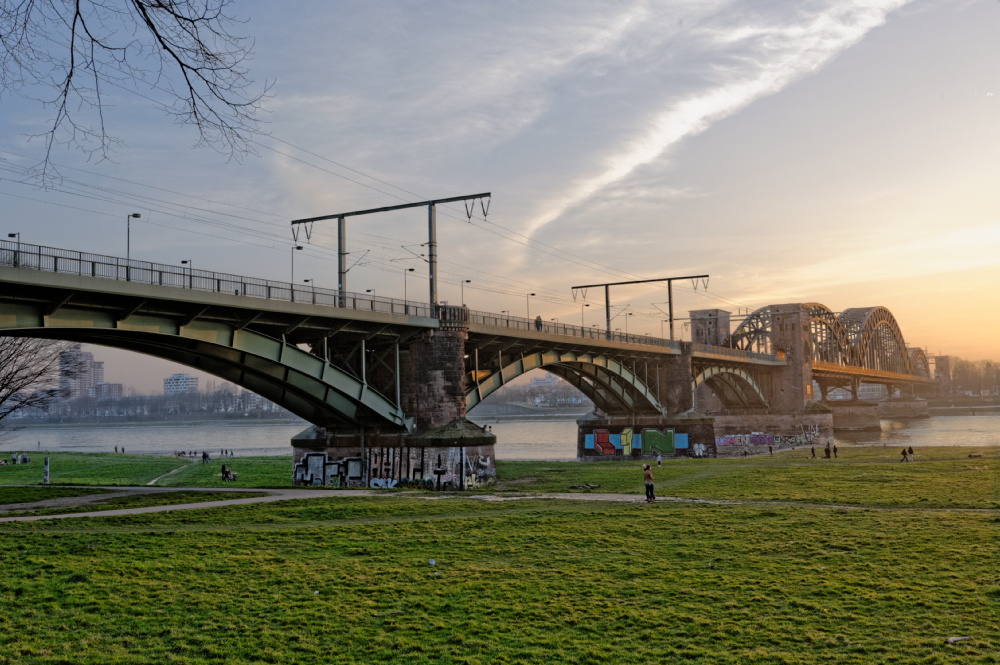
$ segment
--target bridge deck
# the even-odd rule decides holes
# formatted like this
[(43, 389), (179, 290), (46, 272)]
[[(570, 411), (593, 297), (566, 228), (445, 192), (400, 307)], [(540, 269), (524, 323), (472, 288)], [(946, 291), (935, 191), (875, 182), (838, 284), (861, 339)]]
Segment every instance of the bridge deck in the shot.
[[(0, 282), (25, 287), (19, 294), (7, 288), (0, 298), (37, 302), (49, 310), (99, 307), (92, 297), (86, 305), (74, 299), (76, 293), (102, 294), (114, 300), (107, 305), (125, 318), (152, 310), (163, 314), (163, 303), (170, 303), (170, 313), (186, 318), (190, 316), (212, 318), (221, 312), (244, 312), (243, 320), (257, 319), (251, 327), (260, 327), (268, 316), (272, 319), (268, 334), (283, 330), (300, 338), (331, 328), (331, 320), (356, 321), (369, 327), (381, 324), (394, 327), (433, 328), (440, 326), (434, 305), (318, 288), (306, 288), (286, 283), (211, 271), (200, 270), (0, 240)], [(681, 354), (681, 342), (644, 335), (625, 334), (544, 321), (538, 329), (538, 321), (507, 315), (470, 311), (470, 334), (538, 342), (550, 347), (569, 348), (585, 347), (669, 355)], [(785, 365), (776, 356), (692, 343), (694, 357), (760, 365)], [(122, 300), (130, 300), (135, 304), (122, 310)]]

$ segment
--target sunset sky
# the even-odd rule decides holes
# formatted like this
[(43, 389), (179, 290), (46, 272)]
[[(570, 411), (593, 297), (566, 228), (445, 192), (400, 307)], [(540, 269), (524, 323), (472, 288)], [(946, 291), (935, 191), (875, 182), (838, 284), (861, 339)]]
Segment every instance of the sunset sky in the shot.
[[(25, 137), (47, 130), (48, 111), (15, 96), (0, 99), (0, 205), (3, 234), (20, 231), (24, 242), (125, 256), (125, 214), (142, 213), (132, 226), (131, 257), (288, 281), (291, 219), (491, 190), (489, 216), (467, 222), (460, 203), (440, 213), (441, 299), (459, 303), (459, 283), (466, 278), (465, 302), (473, 309), (526, 315), (525, 293), (535, 292), (530, 313), (579, 325), (581, 300), (570, 293), (573, 284), (709, 273), (708, 290), (675, 285), (675, 313), (718, 306), (734, 312), (776, 303), (818, 301), (834, 310), (883, 304), (896, 315), (908, 343), (938, 354), (1000, 359), (1000, 98), (1000, 4), (992, 0), (749, 2), (300, 2), (292, 14), (287, 3), (236, 0), (233, 11), (250, 22), (238, 29), (255, 38), (253, 77), (274, 82), (256, 155), (237, 162), (195, 143), (193, 129), (176, 125), (144, 97), (109, 89), (106, 122), (125, 144), (106, 162), (61, 148), (53, 156), (67, 182), (50, 191), (23, 182), (17, 170), (39, 163), (44, 146)], [(426, 300), (426, 266), (417, 255), (426, 239), (425, 210), (349, 219), (348, 241), (353, 263), (347, 289), (402, 299), (404, 268), (417, 268), (407, 285), (410, 300)], [(629, 308), (629, 332), (660, 334), (666, 289), (647, 285), (613, 290), (614, 312)], [(108, 378), (153, 393), (176, 365), (98, 348)], [(296, 279), (313, 278), (319, 286), (336, 287), (335, 223), (324, 223), (296, 259)], [(601, 293), (590, 291), (585, 323), (603, 325)]]

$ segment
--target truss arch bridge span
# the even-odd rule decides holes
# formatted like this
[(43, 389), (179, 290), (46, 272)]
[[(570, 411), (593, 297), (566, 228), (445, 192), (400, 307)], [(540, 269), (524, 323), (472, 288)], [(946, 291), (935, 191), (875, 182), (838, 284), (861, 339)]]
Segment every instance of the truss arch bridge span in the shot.
[[(648, 384), (650, 367), (646, 364), (630, 366), (605, 354), (561, 351), (542, 351), (518, 355), (497, 354), (488, 360), (475, 349), (468, 358), (466, 378), (466, 411), (471, 411), (487, 397), (511, 381), (531, 370), (543, 368), (571, 384), (592, 400), (597, 408), (610, 415), (634, 414), (662, 415), (664, 410)], [(640, 371), (645, 373), (640, 379)]]

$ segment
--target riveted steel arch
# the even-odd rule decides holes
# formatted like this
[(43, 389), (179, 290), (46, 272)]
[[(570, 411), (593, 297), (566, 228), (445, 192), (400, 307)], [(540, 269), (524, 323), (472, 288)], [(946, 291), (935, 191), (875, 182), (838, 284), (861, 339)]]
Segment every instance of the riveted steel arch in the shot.
[(923, 349), (917, 348), (911, 348), (907, 350), (911, 369), (913, 374), (926, 378), (931, 378), (928, 359)]
[(808, 303), (803, 305), (803, 309), (809, 312), (812, 347), (812, 360), (843, 365), (858, 365), (854, 348), (848, 331), (834, 312), (827, 307), (819, 303)]
[(768, 354), (772, 354), (771, 319), (771, 308), (767, 306), (754, 311), (744, 319), (730, 337), (729, 347), (745, 351)]
[(853, 308), (845, 310), (839, 318), (847, 331), (855, 351), (859, 366), (867, 369), (907, 374), (912, 374), (909, 355), (902, 333), (893, 315), (887, 308), (879, 306), (867, 308)]
[(531, 370), (543, 368), (566, 380), (592, 400), (598, 408), (607, 413), (662, 413), (663, 409), (651, 390), (634, 372), (621, 362), (607, 356), (588, 353), (564, 352), (534, 352), (516, 357), (503, 356), (487, 370), (472, 370), (466, 376), (466, 411), (470, 411), (507, 382)]
[(226, 338), (223, 344), (180, 335), (115, 328), (80, 327), (32, 327), (0, 329), (1, 335), (62, 340), (128, 350), (168, 360), (212, 374), (263, 396), (313, 424), (326, 427), (342, 425), (374, 425), (406, 432), (411, 423), (400, 408), (361, 381), (327, 362), (292, 345), (248, 330), (207, 330), (205, 336), (217, 339), (220, 332)]
[(755, 378), (742, 368), (719, 365), (704, 368), (692, 381), (692, 392), (696, 391), (703, 383), (707, 383), (718, 395), (729, 396), (736, 400), (737, 404), (727, 404), (727, 406), (750, 407), (760, 406), (768, 407), (768, 403), (763, 391)]

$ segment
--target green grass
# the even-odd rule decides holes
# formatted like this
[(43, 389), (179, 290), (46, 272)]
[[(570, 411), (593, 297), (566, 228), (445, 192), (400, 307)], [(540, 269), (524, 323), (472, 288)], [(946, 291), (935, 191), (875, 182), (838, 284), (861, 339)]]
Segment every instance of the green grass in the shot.
[(109, 485), (143, 485), (164, 474), (190, 463), (182, 459), (170, 456), (132, 455), (101, 453), (35, 452), (31, 464), (0, 466), (0, 485), (23, 484), (38, 484), (42, 483), (44, 457), (50, 457), (50, 484)]
[[(919, 448), (916, 463), (898, 464), (899, 450), (877, 447), (841, 448), (839, 459), (810, 459), (807, 450), (750, 458), (666, 460), (662, 468), (653, 468), (657, 496), (855, 505), (995, 508), (1000, 507), (1000, 448)], [(592, 492), (644, 494), (641, 462), (501, 462), (497, 464), (500, 490), (566, 492), (571, 485), (589, 484), (602, 486)], [(968, 458), (970, 454), (982, 454), (981, 458)]]
[[(433, 500), (391, 495), (375, 498), (327, 498), (150, 515), (0, 525), (0, 663), (595, 663), (998, 663), (1000, 643), (1000, 576), (998, 572), (997, 513), (962, 513), (928, 510), (837, 510), (797, 507), (611, 504), (531, 499), (492, 503), (465, 499)], [(971, 635), (974, 640), (946, 647), (946, 636)]]
[(159, 492), (147, 494), (120, 493), (97, 502), (75, 507), (49, 508), (0, 513), (0, 517), (37, 516), (56, 515), (133, 508), (219, 501), (265, 496), (267, 493), (255, 492), (236, 493), (228, 492), (198, 492)]
[(11, 504), (32, 502), (58, 498), (75, 497), (106, 493), (106, 490), (94, 488), (70, 488), (41, 486), (37, 487), (0, 487), (0, 506)]
[[(218, 459), (205, 464), (199, 460), (180, 471), (162, 479), (157, 485), (162, 486), (193, 487), (290, 487), (292, 475), (292, 456), (279, 457), (250, 457)], [(221, 469), (222, 464), (235, 471), (238, 477), (237, 482), (222, 482)]]

